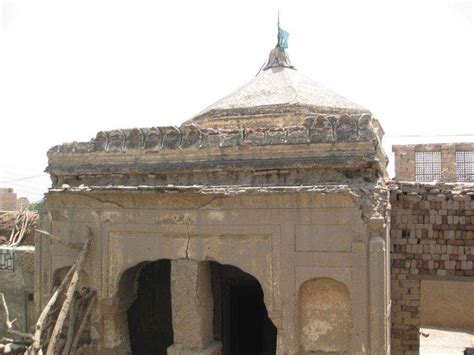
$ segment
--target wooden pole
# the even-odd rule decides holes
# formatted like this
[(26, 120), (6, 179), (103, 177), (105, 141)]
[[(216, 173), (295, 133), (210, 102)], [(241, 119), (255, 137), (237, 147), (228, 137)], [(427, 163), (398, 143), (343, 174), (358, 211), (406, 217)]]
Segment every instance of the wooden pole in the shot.
[(35, 233), (36, 232), (42, 235), (47, 236), (53, 240), (67, 247), (74, 249), (80, 249), (83, 247), (82, 246), (74, 244), (59, 237), (53, 234), (43, 230), (35, 229)]
[(44, 330), (44, 326), (49, 314), (51, 309), (56, 302), (59, 296), (64, 290), (67, 286), (76, 268), (76, 263), (70, 269), (58, 287), (54, 292), (47, 304), (42, 311), (37, 321), (35, 328), (35, 332), (33, 338), (33, 351), (36, 353), (41, 350), (41, 341), (42, 331)]
[(68, 288), (66, 293), (66, 297), (63, 303), (61, 310), (59, 314), (55, 325), (53, 331), (51, 338), (49, 342), (46, 354), (49, 355), (54, 355), (56, 351), (56, 346), (58, 341), (61, 334), (62, 328), (64, 323), (71, 304), (72, 297), (73, 297), (78, 285), (79, 275), (85, 262), (87, 253), (91, 244), (91, 238), (90, 235), (79, 255), (75, 264), (76, 268), (75, 269)]
[(69, 312), (69, 316), (68, 331), (66, 343), (64, 347), (63, 354), (64, 355), (68, 355), (70, 352), (71, 347), (74, 335), (74, 329), (76, 325), (76, 319), (78, 306), (78, 302), (77, 298), (78, 294), (76, 293), (73, 297), (71, 302), (71, 306)]
[(81, 336), (87, 322), (87, 320), (95, 304), (96, 298), (96, 291), (91, 291), (92, 295), (91, 295), (85, 311), (81, 320), (79, 324), (79, 326), (73, 340), (71, 348), (71, 352), (74, 354), (76, 350)]

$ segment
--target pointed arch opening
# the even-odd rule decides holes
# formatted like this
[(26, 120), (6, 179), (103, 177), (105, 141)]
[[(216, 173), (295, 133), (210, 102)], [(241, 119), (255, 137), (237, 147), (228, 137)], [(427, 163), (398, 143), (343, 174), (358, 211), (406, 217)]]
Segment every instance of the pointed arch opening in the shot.
[(210, 262), (211, 268), (212, 289), (214, 304), (214, 338), (221, 341), (223, 345), (222, 355), (231, 355), (243, 354), (252, 355), (272, 355), (276, 353), (276, 347), (277, 329), (269, 317), (264, 301), (263, 289), (257, 279), (251, 275), (234, 266), (220, 264), (216, 262)]
[(136, 287), (136, 297), (128, 309), (127, 314), (130, 343), (132, 354), (149, 354), (166, 355), (168, 347), (173, 344), (173, 334), (171, 308), (170, 275), (170, 260), (158, 260), (158, 261), (147, 263), (142, 266), (138, 273), (136, 281), (136, 285), (130, 284), (124, 287)]

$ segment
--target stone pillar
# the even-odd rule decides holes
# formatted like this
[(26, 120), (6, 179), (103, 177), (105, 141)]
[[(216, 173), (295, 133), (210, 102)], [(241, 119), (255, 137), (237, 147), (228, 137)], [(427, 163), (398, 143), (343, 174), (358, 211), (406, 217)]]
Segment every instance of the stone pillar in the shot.
[(456, 182), (457, 178), (456, 173), (456, 156), (455, 158), (456, 152), (454, 144), (442, 144), (441, 147), (441, 153), (442, 175), (442, 181), (452, 182)]
[(392, 150), (395, 154), (395, 179), (401, 181), (415, 181), (415, 146), (414, 145), (410, 146), (393, 146)]
[(211, 285), (211, 272), (209, 263), (205, 262), (198, 262), (186, 259), (171, 260), (171, 286), (172, 320), (174, 336), (174, 344), (168, 348), (168, 355), (221, 355), (221, 342), (213, 341), (213, 301)]
[(127, 312), (131, 302), (118, 303), (116, 299), (108, 299), (103, 302), (101, 308), (101, 323), (94, 326), (100, 328), (99, 351), (100, 354), (131, 354), (130, 340), (129, 335)]
[(387, 332), (388, 322), (386, 301), (387, 297), (387, 279), (388, 275), (386, 271), (386, 262), (385, 258), (386, 252), (386, 247), (384, 239), (379, 236), (370, 237), (369, 246), (369, 270), (370, 280), (369, 284), (370, 290), (370, 333), (371, 353), (376, 354), (383, 354), (387, 353), (388, 345)]

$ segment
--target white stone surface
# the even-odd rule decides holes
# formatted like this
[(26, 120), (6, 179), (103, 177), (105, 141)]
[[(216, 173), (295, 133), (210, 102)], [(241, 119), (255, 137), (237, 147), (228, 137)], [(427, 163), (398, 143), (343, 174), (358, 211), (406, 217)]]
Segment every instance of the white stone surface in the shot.
[(463, 330), (457, 330), (446, 328), (439, 328), (426, 327), (419, 329), (422, 333), (429, 336), (420, 335), (420, 355), (440, 355), (447, 354), (451, 355), (464, 354), (465, 347), (474, 347), (474, 332)]

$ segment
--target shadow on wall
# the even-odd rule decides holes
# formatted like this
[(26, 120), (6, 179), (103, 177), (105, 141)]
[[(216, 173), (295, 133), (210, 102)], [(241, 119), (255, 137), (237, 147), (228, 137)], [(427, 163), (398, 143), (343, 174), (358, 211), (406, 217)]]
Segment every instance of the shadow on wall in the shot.
[(173, 344), (173, 336), (171, 306), (170, 277), (170, 273), (171, 267), (170, 260), (161, 260), (144, 265), (141, 270), (138, 279), (138, 286), (135, 300), (128, 310), (128, 323), (132, 353), (137, 354), (166, 354), (169, 346)]
[(301, 286), (299, 292), (299, 307), (300, 339), (301, 349), (304, 354), (316, 352), (330, 352), (343, 353), (350, 352), (351, 348), (351, 333), (352, 323), (350, 294), (348, 288), (342, 283), (329, 278), (317, 278), (304, 282)]

